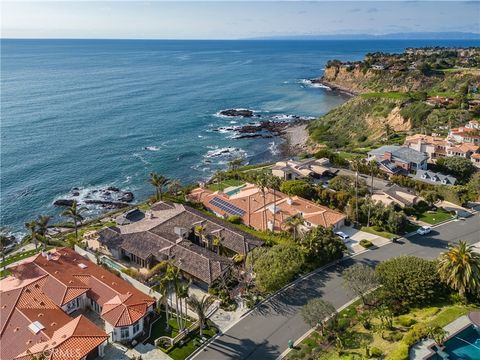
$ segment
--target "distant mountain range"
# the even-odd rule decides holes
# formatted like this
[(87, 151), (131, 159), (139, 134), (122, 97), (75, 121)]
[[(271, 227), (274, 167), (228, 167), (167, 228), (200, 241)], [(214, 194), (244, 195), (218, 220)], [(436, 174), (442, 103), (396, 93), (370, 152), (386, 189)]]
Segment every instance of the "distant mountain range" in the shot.
[(347, 34), (325, 35), (295, 35), (273, 36), (249, 38), (252, 40), (480, 40), (480, 33), (464, 32), (411, 32), (409, 33), (392, 33), (379, 35), (363, 34)]

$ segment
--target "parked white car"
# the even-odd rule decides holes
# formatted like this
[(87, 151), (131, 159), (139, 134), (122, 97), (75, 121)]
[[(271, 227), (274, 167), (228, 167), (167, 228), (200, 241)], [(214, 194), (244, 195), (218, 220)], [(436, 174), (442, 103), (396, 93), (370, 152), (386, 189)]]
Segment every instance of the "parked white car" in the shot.
[(348, 240), (351, 238), (348, 235), (341, 231), (337, 231), (339, 232), (334, 233), (343, 240)]
[(425, 235), (431, 232), (431, 227), (427, 226), (423, 226), (418, 229), (417, 230), (417, 234), (421, 235)]

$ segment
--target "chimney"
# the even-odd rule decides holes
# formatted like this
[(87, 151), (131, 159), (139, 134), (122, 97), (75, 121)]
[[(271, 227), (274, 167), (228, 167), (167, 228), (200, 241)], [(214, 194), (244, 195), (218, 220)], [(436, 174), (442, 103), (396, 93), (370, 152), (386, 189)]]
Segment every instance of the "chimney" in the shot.
[(50, 252), (47, 252), (46, 255), (47, 261), (50, 261), (52, 258), (52, 256)]
[(293, 199), (289, 197), (287, 199), (287, 204), (289, 205), (293, 205)]
[(384, 159), (390, 161), (392, 161), (392, 153), (390, 152), (385, 152), (384, 155)]

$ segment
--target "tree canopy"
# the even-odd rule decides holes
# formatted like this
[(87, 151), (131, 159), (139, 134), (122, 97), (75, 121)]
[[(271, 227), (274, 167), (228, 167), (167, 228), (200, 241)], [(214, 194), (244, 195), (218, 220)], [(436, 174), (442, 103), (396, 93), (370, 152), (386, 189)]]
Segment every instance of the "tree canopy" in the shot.
[(451, 175), (455, 176), (460, 183), (466, 183), (474, 173), (475, 173), (476, 169), (472, 162), (468, 159), (459, 157), (445, 157), (438, 159), (436, 164), (442, 171)]
[(292, 281), (297, 274), (299, 274), (304, 264), (304, 256), (300, 248), (292, 244), (281, 244), (268, 248), (257, 248), (248, 254), (246, 267), (248, 268), (252, 266), (255, 273), (256, 283), (257, 288), (262, 292), (272, 292), (278, 290), (285, 285)]
[(381, 263), (376, 267), (376, 272), (380, 282), (388, 293), (397, 300), (411, 304), (418, 304), (427, 303), (436, 298), (443, 290), (437, 270), (437, 265), (436, 261), (431, 261), (412, 256), (400, 256)]
[(299, 196), (308, 199), (312, 199), (316, 194), (315, 188), (310, 184), (303, 180), (289, 180), (283, 182), (280, 186), (280, 191), (289, 195), (295, 196)]

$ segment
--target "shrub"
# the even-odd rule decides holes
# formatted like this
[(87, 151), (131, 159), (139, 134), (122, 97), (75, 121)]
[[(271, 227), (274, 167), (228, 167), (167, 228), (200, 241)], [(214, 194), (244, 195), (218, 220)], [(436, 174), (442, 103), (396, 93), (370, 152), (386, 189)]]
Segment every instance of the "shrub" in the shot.
[(419, 323), (412, 326), (412, 327), (405, 335), (403, 339), (403, 343), (404, 343), (409, 347), (413, 345), (428, 335), (428, 331), (427, 326), (423, 323)]
[(373, 243), (370, 241), (366, 239), (363, 239), (359, 242), (361, 246), (367, 249), (373, 246)]
[(242, 218), (238, 215), (232, 215), (230, 216), (229, 216), (227, 220), (231, 223), (236, 224), (241, 224), (242, 222)]
[(403, 339), (403, 335), (401, 332), (397, 331), (391, 331), (387, 336), (386, 334), (385, 339), (389, 341), (390, 342), (398, 342), (402, 340)]
[(372, 347), (370, 350), (370, 355), (373, 357), (378, 358), (382, 356), (383, 355), (383, 351), (380, 349), (376, 347)]
[(409, 346), (402, 342), (396, 347), (396, 348), (387, 358), (387, 360), (408, 360), (409, 358)]
[(308, 199), (312, 199), (316, 194), (315, 188), (310, 184), (305, 181), (301, 180), (289, 180), (283, 182), (280, 187), (280, 191), (289, 195), (295, 196), (299, 196)]
[(293, 280), (295, 276), (299, 274), (304, 265), (304, 257), (300, 248), (296, 245), (278, 244), (269, 249), (263, 248), (257, 248), (248, 254), (247, 259), (247, 269), (253, 262), (253, 268), (256, 275), (256, 287), (262, 292), (272, 292), (279, 289)]
[(416, 323), (416, 320), (408, 316), (400, 316), (398, 319), (398, 323), (402, 326), (406, 327), (410, 327)]
[(412, 256), (401, 256), (383, 262), (377, 266), (376, 271), (380, 281), (387, 293), (394, 299), (412, 304), (424, 304), (436, 299), (445, 290), (441, 284), (437, 269), (436, 262)]

